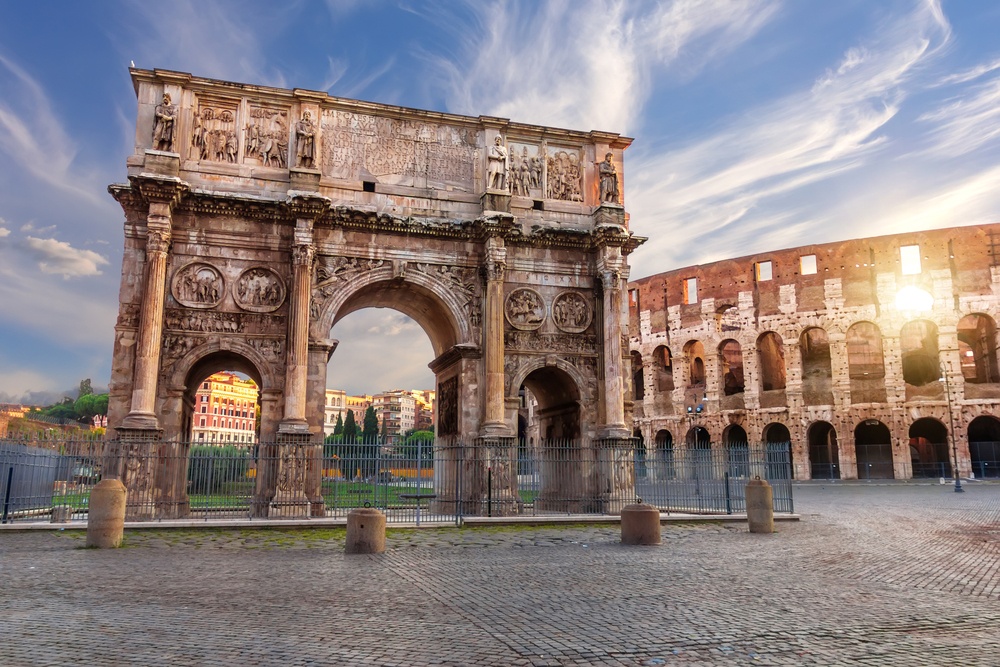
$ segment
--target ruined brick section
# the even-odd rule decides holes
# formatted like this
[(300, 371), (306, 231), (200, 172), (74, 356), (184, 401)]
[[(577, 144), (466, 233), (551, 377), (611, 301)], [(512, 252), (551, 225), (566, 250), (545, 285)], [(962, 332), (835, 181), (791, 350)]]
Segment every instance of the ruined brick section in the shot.
[[(642, 437), (649, 457), (679, 456), (689, 443), (710, 438), (713, 449), (747, 441), (791, 444), (794, 478), (898, 478), (951, 476), (956, 457), (960, 475), (995, 476), (1000, 442), (1000, 374), (997, 367), (996, 322), (1000, 308), (1000, 228), (999, 224), (963, 227), (799, 247), (669, 271), (629, 283), (634, 429)], [(691, 293), (691, 278), (697, 281), (697, 295)]]

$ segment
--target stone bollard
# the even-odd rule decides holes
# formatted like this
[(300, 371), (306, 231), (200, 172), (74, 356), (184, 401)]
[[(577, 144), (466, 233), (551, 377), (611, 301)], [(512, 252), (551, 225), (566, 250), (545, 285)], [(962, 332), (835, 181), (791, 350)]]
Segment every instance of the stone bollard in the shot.
[(347, 532), (345, 548), (345, 554), (355, 554), (381, 553), (385, 551), (386, 531), (386, 518), (384, 514), (375, 508), (360, 508), (349, 511), (347, 519)]
[(748, 483), (745, 490), (746, 508), (750, 533), (774, 533), (773, 498), (772, 487), (768, 482), (757, 477)]
[(657, 508), (647, 504), (629, 504), (621, 510), (621, 543), (627, 545), (661, 545), (660, 513)]
[(126, 494), (125, 486), (117, 479), (104, 479), (95, 485), (90, 494), (89, 501), (86, 546), (100, 548), (118, 548), (123, 540)]

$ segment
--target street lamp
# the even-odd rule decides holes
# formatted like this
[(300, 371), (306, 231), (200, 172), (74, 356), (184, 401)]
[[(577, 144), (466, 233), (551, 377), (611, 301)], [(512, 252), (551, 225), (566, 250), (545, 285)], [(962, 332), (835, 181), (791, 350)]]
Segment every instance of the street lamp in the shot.
[(953, 458), (953, 474), (955, 487), (954, 490), (957, 493), (964, 492), (961, 483), (958, 467), (957, 444), (955, 436), (955, 425), (951, 397), (949, 376), (943, 364), (939, 364), (939, 368), (941, 375), (945, 382), (946, 396), (950, 429), (950, 434)]

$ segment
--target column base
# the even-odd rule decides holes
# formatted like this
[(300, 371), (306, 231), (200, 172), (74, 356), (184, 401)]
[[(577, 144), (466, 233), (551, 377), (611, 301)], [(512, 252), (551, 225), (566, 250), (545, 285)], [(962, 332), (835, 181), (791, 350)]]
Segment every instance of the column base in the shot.
[(480, 453), (480, 463), (486, 467), (483, 477), (484, 485), (481, 493), (482, 503), (482, 516), (512, 516), (522, 512), (523, 506), (517, 487), (517, 472), (516, 439), (508, 434), (501, 436), (484, 436), (477, 439), (477, 449)]
[(162, 438), (162, 430), (155, 428), (135, 428), (123, 426), (115, 428), (119, 439), (111, 444), (105, 463), (105, 470), (102, 476), (120, 479), (125, 488), (126, 494), (125, 519), (132, 521), (150, 520), (158, 517), (158, 502), (160, 494), (155, 484), (158, 444)]
[(606, 437), (595, 442), (598, 465), (599, 486), (597, 499), (600, 511), (610, 514), (620, 514), (625, 506), (641, 501), (636, 497), (633, 440), (629, 437)]
[(307, 192), (314, 193), (319, 191), (319, 185), (321, 174), (320, 170), (302, 167), (293, 167), (289, 169), (290, 179), (290, 190), (294, 192)]
[(283, 420), (279, 425), (277, 431), (279, 443), (288, 442), (303, 442), (300, 438), (304, 436), (307, 438), (306, 443), (312, 435), (308, 422), (305, 420)]
[(162, 432), (159, 424), (158, 419), (154, 413), (138, 412), (130, 412), (123, 420), (121, 426), (116, 429), (119, 433), (120, 437), (123, 430), (132, 432), (143, 431), (154, 431), (158, 434)]
[(504, 213), (510, 213), (511, 194), (505, 191), (491, 190), (487, 190), (481, 197), (482, 208), (484, 212), (490, 211)]

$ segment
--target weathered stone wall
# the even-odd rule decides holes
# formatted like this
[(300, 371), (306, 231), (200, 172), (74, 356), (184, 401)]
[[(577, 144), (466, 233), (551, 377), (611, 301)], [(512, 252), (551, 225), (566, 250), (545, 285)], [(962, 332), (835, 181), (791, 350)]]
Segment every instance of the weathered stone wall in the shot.
[[(994, 370), (996, 343), (995, 326), (1000, 308), (1000, 224), (954, 228), (799, 247), (673, 270), (629, 283), (630, 347), (642, 356), (644, 395), (634, 414), (648, 447), (668, 438), (681, 449), (693, 427), (707, 428), (716, 447), (724, 447), (723, 430), (732, 423), (743, 427), (752, 441), (764, 440), (767, 426), (781, 423), (790, 431), (794, 475), (806, 479), (812, 472), (808, 434), (812, 426), (825, 421), (835, 429), (841, 477), (865, 476), (868, 464), (857, 465), (866, 448), (855, 448), (855, 427), (882, 422), (891, 434), (893, 476), (905, 479), (915, 474), (910, 446), (925, 452), (922, 442), (910, 439), (924, 434), (916, 421), (930, 417), (951, 432), (953, 419), (959, 471), (971, 473), (968, 427), (974, 418), (999, 414), (1000, 377), (969, 379), (971, 359), (988, 353), (961, 348), (959, 338), (970, 338), (962, 318), (978, 313), (989, 334)], [(740, 406), (727, 394), (718, 350), (726, 339), (736, 340), (742, 349), (744, 382)], [(936, 324), (937, 336), (904, 356), (901, 335), (905, 324), (922, 320)], [(695, 340), (704, 346), (705, 386), (694, 393), (689, 388), (693, 359), (685, 354)], [(658, 347), (670, 350), (672, 389), (666, 390), (657, 383)], [(919, 246), (920, 265), (916, 273), (903, 272), (900, 247)], [(782, 389), (767, 386), (776, 380), (761, 361), (781, 363), (785, 375)], [(931, 298), (925, 306), (905, 301), (906, 289), (919, 288)], [(688, 278), (697, 278), (697, 299), (685, 304), (684, 283)], [(915, 366), (903, 358), (917, 354), (925, 377), (917, 383)], [(782, 346), (778, 352), (767, 341), (772, 331)], [(864, 364), (866, 351), (881, 345), (882, 360), (873, 352)], [(802, 274), (811, 257), (815, 259), (815, 272)], [(804, 372), (803, 343), (808, 347)], [(868, 326), (875, 334), (860, 335)]]

